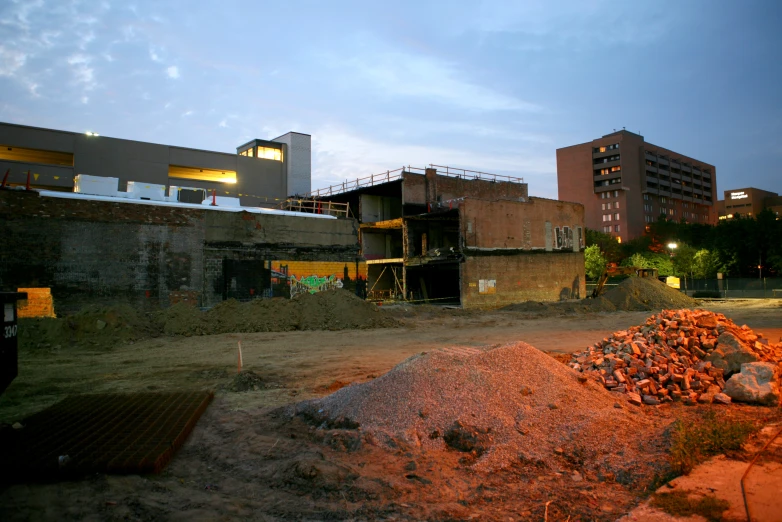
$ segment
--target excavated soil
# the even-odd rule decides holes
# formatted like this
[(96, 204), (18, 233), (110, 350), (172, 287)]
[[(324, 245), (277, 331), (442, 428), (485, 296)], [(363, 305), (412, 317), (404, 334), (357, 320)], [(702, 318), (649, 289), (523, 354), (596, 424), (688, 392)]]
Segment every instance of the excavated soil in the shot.
[(371, 304), (344, 290), (331, 290), (312, 294), (303, 294), (293, 299), (276, 298), (255, 300), (248, 303), (241, 303), (233, 299), (222, 302), (205, 313), (184, 304), (178, 304), (159, 313), (157, 318), (163, 325), (163, 332), (169, 335), (208, 335), (229, 333), (277, 332), (299, 330), (334, 330), (380, 328), (398, 326), (398, 322), (388, 316), (375, 305)]
[(655, 279), (647, 278), (629, 277), (597, 298), (578, 301), (550, 302), (544, 303), (531, 301), (514, 304), (503, 308), (504, 311), (533, 313), (537, 315), (564, 314), (585, 314), (599, 312), (630, 311), (656, 311), (664, 309), (681, 308), (695, 308), (698, 304), (696, 300), (678, 291)]
[(649, 447), (644, 456), (640, 453), (645, 430), (650, 426), (623, 398), (611, 393), (530, 345), (520, 342), (487, 350), (467, 349), (426, 353), (409, 358), (384, 375), (369, 382), (345, 387), (325, 398), (299, 404), (295, 408), (296, 413), (310, 417), (325, 427), (360, 428), (365, 442), (390, 449), (403, 445), (436, 451), (454, 450), (464, 452), (474, 471), (495, 471), (522, 461), (551, 468), (560, 459), (592, 462), (599, 473), (623, 475), (628, 481), (643, 482), (652, 471), (647, 465)]
[(75, 314), (60, 318), (20, 318), (20, 348), (25, 349), (66, 349), (74, 345), (86, 347), (107, 348), (165, 334), (191, 336), (231, 333), (275, 332), (301, 330), (335, 330), (395, 327), (400, 324), (378, 307), (344, 290), (333, 290), (312, 294), (303, 294), (293, 299), (262, 299), (241, 303), (233, 299), (225, 301), (205, 312), (183, 302), (153, 314), (145, 314), (125, 305), (108, 307), (88, 306)]
[(646, 278), (630, 277), (625, 280), (590, 303), (591, 308), (602, 311), (645, 311), (650, 310), (693, 308), (697, 307), (697, 301), (657, 280), (652, 278)]

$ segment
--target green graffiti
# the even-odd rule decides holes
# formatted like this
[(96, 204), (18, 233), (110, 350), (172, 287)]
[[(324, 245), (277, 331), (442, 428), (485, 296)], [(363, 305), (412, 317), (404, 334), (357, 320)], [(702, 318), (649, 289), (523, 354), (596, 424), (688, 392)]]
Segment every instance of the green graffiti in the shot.
[(308, 293), (313, 294), (322, 291), (332, 289), (342, 288), (343, 284), (341, 280), (337, 279), (335, 275), (324, 277), (313, 275), (297, 279), (295, 275), (290, 275), (290, 294), (292, 298), (299, 294)]

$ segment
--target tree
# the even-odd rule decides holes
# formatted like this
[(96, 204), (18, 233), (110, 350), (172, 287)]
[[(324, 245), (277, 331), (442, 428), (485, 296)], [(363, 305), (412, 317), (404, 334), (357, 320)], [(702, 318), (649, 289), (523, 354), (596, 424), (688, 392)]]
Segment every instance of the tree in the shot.
[(692, 269), (693, 277), (703, 279), (716, 277), (717, 272), (721, 271), (719, 256), (717, 254), (706, 249), (701, 249), (696, 252), (693, 258)]
[(586, 248), (584, 253), (585, 263), (585, 268), (586, 276), (591, 279), (596, 279), (605, 271), (607, 264), (607, 260), (602, 254), (598, 245), (591, 245)]
[(680, 244), (675, 251), (675, 253), (672, 259), (674, 274), (678, 277), (692, 278), (693, 274), (694, 262), (697, 251), (693, 248), (685, 244)]
[(666, 254), (661, 254), (648, 252), (646, 253), (637, 253), (627, 258), (622, 262), (622, 266), (626, 266), (640, 268), (654, 268), (658, 270), (658, 276), (668, 276), (673, 275), (674, 271), (673, 264), (670, 257)]
[(616, 238), (612, 235), (587, 228), (585, 234), (586, 246), (597, 245), (607, 260), (608, 261), (618, 263), (623, 257), (621, 246)]

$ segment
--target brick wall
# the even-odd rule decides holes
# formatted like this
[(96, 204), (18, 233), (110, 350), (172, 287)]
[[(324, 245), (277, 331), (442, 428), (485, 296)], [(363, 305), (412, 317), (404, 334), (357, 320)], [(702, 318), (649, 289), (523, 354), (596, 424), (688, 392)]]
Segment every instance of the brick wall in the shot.
[(422, 205), (439, 199), (443, 201), (464, 197), (470, 197), (491, 200), (517, 200), (528, 197), (528, 185), (524, 183), (463, 179), (455, 177), (438, 175), (429, 181), (429, 189), (432, 201), (427, 198), (427, 178), (423, 175), (407, 172), (403, 174), (403, 204), (413, 204)]
[(338, 262), (354, 267), (358, 252), (357, 226), (354, 220), (332, 220), (277, 216), (239, 212), (234, 213), (139, 204), (40, 197), (37, 192), (0, 191), (0, 233), (4, 240), (0, 255), (0, 288), (11, 291), (23, 287), (51, 288), (55, 309), (58, 315), (76, 310), (87, 304), (108, 304), (127, 303), (142, 309), (169, 305), (185, 296), (188, 303), (197, 298), (202, 306), (211, 306), (223, 300), (226, 283), (224, 260), (258, 262), (277, 260)]
[(586, 293), (584, 257), (582, 252), (537, 252), (516, 255), (476, 256), (469, 256), (461, 266), (461, 282), (462, 304), (465, 308), (492, 308), (530, 300), (537, 301), (553, 301), (572, 298), (584, 298)]

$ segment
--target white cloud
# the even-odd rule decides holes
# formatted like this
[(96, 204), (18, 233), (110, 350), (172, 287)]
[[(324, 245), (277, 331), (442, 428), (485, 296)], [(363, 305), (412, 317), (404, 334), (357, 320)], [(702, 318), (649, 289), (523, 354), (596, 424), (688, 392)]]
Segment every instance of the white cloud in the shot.
[(96, 82), (94, 78), (94, 69), (90, 65), (92, 58), (83, 54), (77, 54), (70, 56), (67, 60), (67, 62), (71, 67), (76, 82), (82, 84), (84, 89), (88, 91), (94, 89), (96, 85)]
[(171, 66), (166, 69), (166, 73), (169, 78), (174, 79), (178, 79), (180, 76), (180, 74), (177, 66)]
[(182, 113), (182, 117), (187, 117), (192, 115), (193, 113), (193, 111), (191, 110), (187, 110), (186, 112)]
[(149, 53), (150, 59), (154, 62), (159, 63), (163, 62), (162, 61), (162, 60), (155, 49), (151, 47), (150, 46)]
[(227, 121), (228, 120), (225, 119), (221, 120), (217, 127), (223, 128), (227, 128), (228, 126)]
[(0, 76), (4, 76), (13, 77), (17, 71), (25, 65), (27, 58), (27, 54), (15, 49), (10, 49), (0, 44)]
[(406, 54), (395, 52), (386, 52), (346, 61), (340, 60), (336, 63), (345, 63), (352, 68), (354, 73), (380, 91), (392, 96), (418, 97), (467, 109), (483, 111), (515, 111), (538, 112), (543, 109), (538, 105), (478, 84), (470, 80), (468, 74), (459, 70), (456, 64), (440, 61), (431, 57)]

